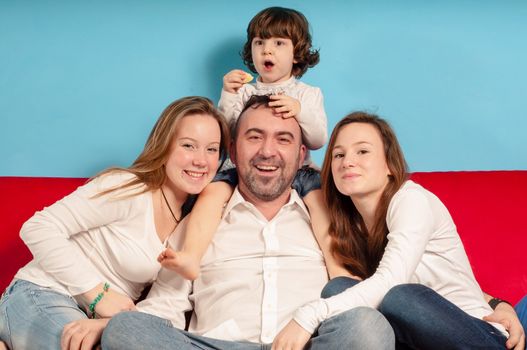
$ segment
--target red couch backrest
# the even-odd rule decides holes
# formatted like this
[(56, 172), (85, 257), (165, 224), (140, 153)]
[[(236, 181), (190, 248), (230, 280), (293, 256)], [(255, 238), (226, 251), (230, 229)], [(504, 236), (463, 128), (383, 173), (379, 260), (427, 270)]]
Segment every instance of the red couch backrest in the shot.
[(524, 215), (527, 215), (527, 171), (468, 171), (466, 172), (449, 172), (413, 173), (412, 179), (438, 196), (450, 211), (464, 245), (476, 278), (483, 290), (490, 294), (515, 303), (527, 292), (527, 227), (523, 221)]
[[(464, 244), (476, 277), (483, 290), (495, 296), (515, 302), (527, 293), (527, 259), (524, 253), (527, 247), (527, 227), (523, 221), (523, 215), (527, 215), (527, 171), (495, 171), (473, 172), (449, 172), (413, 173), (411, 178), (437, 195), (450, 210)], [(18, 269), (31, 259), (30, 253), (18, 236), (21, 225), (37, 211), (61, 198), (86, 181), (80, 178), (52, 178), (0, 177), (0, 211), (2, 215), (0, 222), (0, 256), (3, 262), (0, 274), (0, 291), (6, 287)]]
[(0, 213), (2, 213), (2, 220), (0, 220), (0, 256), (3, 262), (0, 274), (0, 291), (4, 290), (12, 279), (17, 270), (31, 260), (32, 255), (18, 235), (22, 224), (38, 211), (60, 199), (73, 191), (87, 180), (83, 178), (54, 178), (32, 177), (0, 177), (0, 194), (2, 199), (0, 203)]

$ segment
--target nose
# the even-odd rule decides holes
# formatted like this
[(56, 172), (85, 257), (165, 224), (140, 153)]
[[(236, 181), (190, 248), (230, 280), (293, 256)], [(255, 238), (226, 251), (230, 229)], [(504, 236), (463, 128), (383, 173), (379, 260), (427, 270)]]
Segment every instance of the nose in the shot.
[(354, 167), (356, 164), (356, 157), (352, 154), (347, 154), (344, 158), (342, 164), (343, 168), (345, 168)]
[(193, 165), (201, 168), (207, 166), (207, 163), (205, 151), (199, 151), (198, 153), (197, 151), (193, 159)]
[(270, 54), (272, 51), (272, 44), (270, 40), (265, 40), (263, 44), (263, 54)]
[(269, 158), (275, 155), (276, 153), (276, 142), (274, 139), (270, 138), (266, 138), (262, 144), (259, 153), (263, 156), (267, 158)]

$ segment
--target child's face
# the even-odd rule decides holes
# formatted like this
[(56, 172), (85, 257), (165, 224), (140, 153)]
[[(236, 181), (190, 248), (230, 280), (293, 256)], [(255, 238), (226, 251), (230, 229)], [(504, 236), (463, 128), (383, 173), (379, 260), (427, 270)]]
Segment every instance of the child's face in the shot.
[(252, 39), (251, 48), (253, 63), (257, 71), (261, 78), (261, 81), (265, 83), (273, 83), (282, 82), (290, 78), (292, 74), (293, 64), (297, 62), (294, 58), (294, 50), (292, 40), (287, 38), (272, 37), (265, 39), (256, 37)]

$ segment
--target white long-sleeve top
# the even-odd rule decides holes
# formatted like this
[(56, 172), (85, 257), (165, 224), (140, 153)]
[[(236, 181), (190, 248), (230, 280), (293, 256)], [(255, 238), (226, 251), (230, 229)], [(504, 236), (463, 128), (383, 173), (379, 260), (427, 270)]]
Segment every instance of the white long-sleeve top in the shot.
[[(474, 276), (454, 223), (447, 209), (436, 196), (419, 185), (408, 180), (394, 196), (389, 205), (387, 215), (388, 243), (379, 266), (373, 275), (342, 293), (327, 299), (320, 299), (305, 306), (296, 311), (294, 318), (303, 328), (312, 333), (323, 320), (355, 307), (362, 306), (377, 308), (388, 291), (396, 285), (407, 283), (420, 283), (432, 289), (470, 315), (479, 319), (491, 313), (492, 309), (485, 301), (483, 294)], [(492, 324), (506, 335), (508, 334), (501, 325)]]
[[(322, 254), (312, 232), (306, 207), (296, 192), (292, 190), (289, 202), (269, 221), (250, 203), (245, 200), (236, 189), (224, 211), (223, 218), (201, 263), (201, 275), (194, 282), (190, 299), (194, 305), (194, 313), (190, 326), (190, 332), (225, 340), (243, 340), (270, 344), (276, 335), (292, 318), (294, 311), (304, 304), (317, 299), (328, 278)], [(188, 299), (192, 283), (183, 280), (176, 273), (162, 269), (146, 300), (138, 304), (138, 309), (170, 320), (178, 328), (183, 324), (183, 311), (190, 309)], [(180, 233), (186, 228), (183, 221), (169, 242), (178, 248), (181, 240)]]
[(257, 79), (255, 83), (245, 84), (239, 89), (237, 93), (232, 93), (222, 90), (218, 108), (225, 116), (229, 123), (238, 118), (245, 104), (251, 96), (255, 95), (278, 94), (282, 93), (299, 100), (302, 109), (296, 118), (302, 130), (304, 144), (310, 149), (315, 150), (321, 148), (327, 141), (327, 117), (324, 109), (323, 96), (320, 88), (311, 86), (292, 77), (284, 82), (267, 84), (262, 82)]
[(52, 205), (38, 212), (24, 224), (21, 230), (21, 236), (33, 255), (34, 259), (18, 271), (15, 277), (73, 296), (86, 292), (100, 283), (108, 282), (112, 288), (137, 300), (146, 284), (151, 283), (156, 277), (161, 265), (155, 260), (164, 247), (156, 232), (153, 214), (152, 195), (150, 191), (123, 198), (123, 195), (141, 192), (142, 186), (126, 190), (117, 190), (107, 195), (93, 197), (102, 191), (129, 181), (135, 175), (125, 172), (114, 172), (94, 179)]

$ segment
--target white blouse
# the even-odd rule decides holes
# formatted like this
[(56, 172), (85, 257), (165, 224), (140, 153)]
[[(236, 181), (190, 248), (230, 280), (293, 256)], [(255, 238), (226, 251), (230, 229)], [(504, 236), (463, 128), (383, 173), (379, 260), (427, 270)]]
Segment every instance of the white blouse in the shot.
[(118, 190), (102, 196), (95, 196), (102, 191), (120, 185), (132, 179), (135, 175), (125, 172), (114, 172), (94, 179), (52, 205), (38, 212), (22, 226), (20, 235), (33, 254), (34, 259), (18, 271), (15, 277), (73, 296), (86, 292), (100, 283), (108, 282), (112, 288), (135, 299), (139, 297), (145, 285), (152, 282), (156, 277), (161, 265), (155, 260), (164, 248), (156, 232), (153, 214), (152, 195), (150, 191), (126, 197), (143, 189), (142, 185), (132, 189)]
[[(407, 283), (420, 283), (432, 289), (470, 315), (479, 319), (491, 313), (492, 309), (485, 301), (483, 294), (474, 276), (455, 225), (447, 209), (435, 195), (412, 181), (407, 181), (394, 196), (389, 204), (387, 216), (388, 236), (388, 243), (379, 266), (373, 275), (342, 293), (327, 299), (320, 299), (301, 308), (296, 312), (294, 319), (311, 334), (322, 321), (335, 315), (358, 306), (378, 307), (389, 290), (396, 285)], [(501, 325), (492, 324), (506, 335), (508, 334)]]

